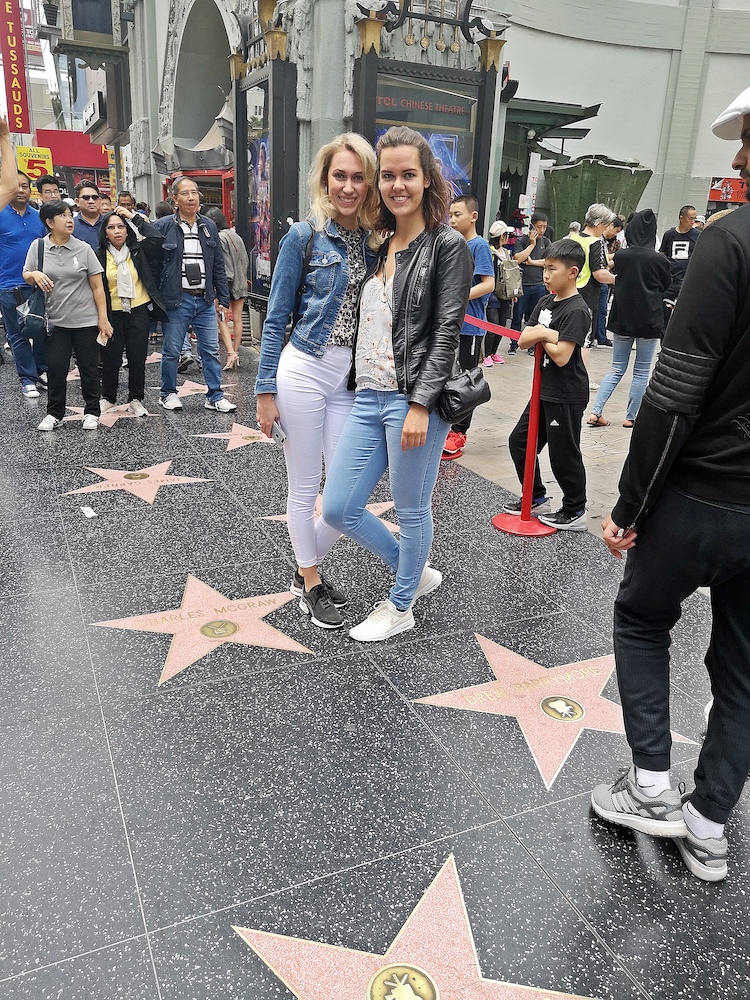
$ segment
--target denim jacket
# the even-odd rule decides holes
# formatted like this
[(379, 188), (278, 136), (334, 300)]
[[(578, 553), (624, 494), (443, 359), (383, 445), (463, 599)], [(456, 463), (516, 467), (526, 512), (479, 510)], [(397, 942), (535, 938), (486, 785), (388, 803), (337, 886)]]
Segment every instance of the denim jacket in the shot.
[[(182, 259), (184, 244), (184, 235), (176, 214), (157, 220), (154, 224), (164, 236), (162, 272), (159, 288), (168, 310), (176, 309), (182, 301)], [(212, 303), (216, 297), (222, 306), (228, 307), (230, 302), (229, 290), (225, 270), (224, 257), (215, 223), (200, 214), (197, 218), (199, 235), (204, 257), (206, 299)]]
[[(332, 221), (328, 221), (321, 232), (313, 231), (309, 222), (295, 222), (282, 239), (273, 274), (267, 314), (262, 333), (260, 358), (255, 393), (277, 392), (276, 375), (286, 328), (293, 310), (301, 278), (305, 253), (310, 236), (313, 232), (312, 251), (300, 306), (299, 319), (291, 335), (291, 343), (302, 352), (317, 357), (324, 355), (330, 334), (341, 307), (348, 281), (348, 262), (346, 248)], [(365, 261), (368, 266), (376, 254), (366, 246), (366, 233), (362, 240)]]

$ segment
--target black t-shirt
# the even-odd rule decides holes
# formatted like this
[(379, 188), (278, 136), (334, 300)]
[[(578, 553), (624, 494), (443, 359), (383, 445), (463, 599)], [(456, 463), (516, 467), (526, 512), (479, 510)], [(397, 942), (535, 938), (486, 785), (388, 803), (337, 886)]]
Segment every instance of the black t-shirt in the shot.
[(679, 294), (690, 257), (701, 232), (697, 229), (691, 229), (686, 233), (680, 233), (676, 228), (672, 228), (664, 234), (659, 250), (668, 259), (672, 276), (672, 281), (667, 296), (675, 297)]
[(542, 309), (551, 309), (552, 317), (549, 328), (558, 331), (560, 341), (571, 341), (576, 345), (567, 365), (559, 366), (544, 352), (542, 362), (541, 387), (541, 399), (551, 402), (586, 405), (589, 399), (589, 383), (581, 352), (591, 321), (590, 311), (579, 293), (558, 301), (553, 294), (547, 294), (541, 298), (524, 327), (537, 325)]
[[(523, 286), (543, 284), (543, 268), (535, 265), (525, 266), (521, 262), (522, 282)], [(539, 236), (529, 258), (535, 260), (543, 260), (546, 255), (546, 251), (551, 244), (550, 239), (546, 236)], [(523, 252), (530, 244), (529, 235), (522, 235), (516, 242), (513, 248), (513, 255)]]

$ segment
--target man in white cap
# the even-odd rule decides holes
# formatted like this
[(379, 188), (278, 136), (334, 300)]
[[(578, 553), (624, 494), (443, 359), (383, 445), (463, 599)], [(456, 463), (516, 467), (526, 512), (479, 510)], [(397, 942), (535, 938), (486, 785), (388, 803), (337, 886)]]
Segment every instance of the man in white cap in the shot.
[[(628, 549), (626, 569), (615, 605), (614, 643), (625, 728), (634, 763), (613, 785), (598, 785), (592, 792), (592, 808), (602, 819), (659, 837), (674, 838), (686, 867), (701, 880), (718, 881), (727, 876), (725, 822), (740, 796), (750, 768), (750, 392), (750, 204), (707, 226), (697, 244), (659, 358), (636, 421), (630, 450), (619, 485), (620, 497), (612, 513), (603, 523), (604, 542), (618, 559)], [(687, 796), (674, 789), (670, 773), (669, 662), (670, 631), (681, 615), (681, 603), (700, 586), (710, 586), (713, 616), (711, 640), (705, 659), (714, 700), (695, 773), (695, 789)], [(750, 88), (713, 123), (715, 135), (742, 143), (731, 165), (747, 183), (750, 179)]]

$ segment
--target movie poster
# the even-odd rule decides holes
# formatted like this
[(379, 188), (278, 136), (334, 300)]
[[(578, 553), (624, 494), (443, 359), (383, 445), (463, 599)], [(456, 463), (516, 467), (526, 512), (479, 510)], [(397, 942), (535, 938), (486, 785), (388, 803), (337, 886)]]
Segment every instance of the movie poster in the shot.
[(470, 193), (478, 95), (478, 87), (468, 84), (449, 84), (444, 88), (382, 73), (378, 75), (377, 88), (376, 141), (392, 126), (406, 125), (418, 131), (427, 141), (440, 164), (443, 175), (450, 185), (455, 195)]
[(271, 275), (271, 215), (270, 192), (270, 163), (268, 133), (266, 129), (259, 137), (250, 140), (248, 153), (249, 161), (250, 225), (252, 242), (251, 255), (251, 288), (253, 293), (266, 297), (270, 295)]

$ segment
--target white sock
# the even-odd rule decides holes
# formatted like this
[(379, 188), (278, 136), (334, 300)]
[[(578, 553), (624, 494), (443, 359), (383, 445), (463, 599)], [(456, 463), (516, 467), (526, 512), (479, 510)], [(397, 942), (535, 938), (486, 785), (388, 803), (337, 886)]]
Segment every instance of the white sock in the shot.
[(717, 839), (723, 837), (724, 825), (710, 820), (701, 813), (689, 802), (684, 803), (682, 809), (685, 822), (690, 832), (698, 839)]
[(636, 766), (635, 770), (636, 782), (639, 789), (645, 794), (650, 797), (655, 797), (672, 787), (671, 782), (670, 771), (657, 771), (649, 770)]

